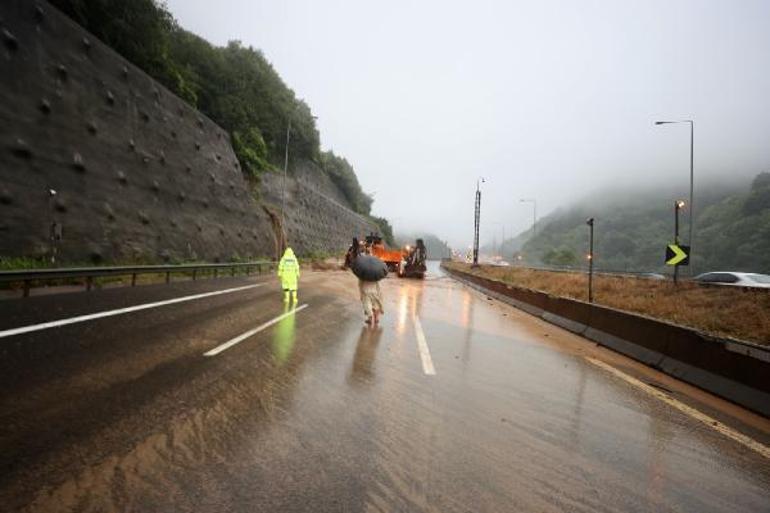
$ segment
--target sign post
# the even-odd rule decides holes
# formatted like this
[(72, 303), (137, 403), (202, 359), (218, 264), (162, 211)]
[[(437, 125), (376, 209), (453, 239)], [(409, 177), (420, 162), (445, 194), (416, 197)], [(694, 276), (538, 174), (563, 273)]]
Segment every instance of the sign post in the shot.
[(676, 200), (674, 206), (675, 218), (674, 243), (667, 246), (665, 264), (674, 266), (674, 272), (673, 277), (675, 286), (678, 282), (678, 269), (680, 265), (684, 266), (689, 265), (689, 258), (690, 246), (684, 246), (679, 244), (679, 213), (686, 203), (682, 200)]

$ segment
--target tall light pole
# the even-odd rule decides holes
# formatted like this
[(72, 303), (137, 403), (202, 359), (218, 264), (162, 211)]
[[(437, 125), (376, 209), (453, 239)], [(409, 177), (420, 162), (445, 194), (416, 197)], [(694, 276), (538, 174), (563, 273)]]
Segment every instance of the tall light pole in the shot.
[[(285, 148), (285, 157), (283, 173), (281, 197), (281, 238), (279, 251), (282, 252), (288, 244), (285, 238), (285, 215), (286, 181), (289, 156), (289, 148), (291, 129), (291, 117), (288, 118), (287, 126)], [(317, 120), (317, 116), (311, 116), (312, 120)]]
[(475, 205), (474, 228), (473, 258), (472, 267), (478, 267), (479, 240), (480, 220), (480, 212), (481, 198), (480, 183), (484, 183), (485, 181), (483, 177), (479, 177), (477, 181), (477, 187), (475, 195)]
[(286, 182), (289, 153), (289, 147), (291, 128), (291, 117), (288, 120), (286, 135), (285, 152), (285, 159), (283, 173), (281, 197), (281, 238), (279, 246), (279, 254), (284, 250), (285, 242), (285, 200)]
[(533, 234), (533, 239), (536, 235), (537, 212), (537, 203), (536, 199), (532, 198), (524, 198), (519, 200), (522, 203), (533, 203), (533, 228), (532, 226)]
[(654, 125), (689, 123), (690, 127), (690, 182), (689, 207), (688, 244), (690, 247), (690, 254), (692, 254), (693, 238), (694, 215), (695, 215), (693, 198), (694, 194), (694, 120), (678, 120), (676, 121), (656, 121)]
[(499, 251), (501, 259), (504, 260), (503, 253), (504, 253), (505, 233), (505, 224), (501, 222), (502, 226), (502, 235), (500, 247), (500, 251)]
[(589, 227), (589, 252), (587, 256), (588, 261), (589, 265), (588, 286), (588, 297), (589, 303), (593, 303), (593, 272), (594, 250), (594, 217), (587, 219), (586, 223)]

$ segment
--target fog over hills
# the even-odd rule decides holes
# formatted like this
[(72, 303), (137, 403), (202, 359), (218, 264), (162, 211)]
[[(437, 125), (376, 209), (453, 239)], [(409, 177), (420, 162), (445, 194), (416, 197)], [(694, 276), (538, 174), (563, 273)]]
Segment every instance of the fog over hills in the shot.
[[(572, 206), (555, 211), (539, 221), (535, 238), (530, 229), (506, 241), (502, 248), (503, 256), (508, 259), (521, 255), (523, 262), (533, 264), (584, 266), (588, 247), (588, 228), (585, 221), (590, 217), (595, 217), (595, 264), (599, 269), (626, 271), (665, 271), (664, 258), (665, 246), (673, 240), (674, 221), (673, 202), (679, 198), (667, 188), (651, 187), (632, 191), (615, 188), (592, 194), (576, 202)], [(719, 269), (753, 272), (770, 272), (770, 173), (761, 173), (751, 181), (712, 181), (699, 188), (696, 203), (693, 250), (693, 271), (698, 272)], [(682, 212), (679, 239), (687, 244), (688, 214)], [(492, 251), (491, 245), (481, 248), (487, 253)]]

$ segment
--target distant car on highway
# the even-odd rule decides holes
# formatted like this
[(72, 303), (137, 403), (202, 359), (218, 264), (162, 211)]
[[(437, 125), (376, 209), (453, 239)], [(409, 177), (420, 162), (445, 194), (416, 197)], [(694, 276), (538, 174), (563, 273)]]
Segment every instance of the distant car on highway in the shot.
[(770, 288), (770, 275), (754, 273), (732, 272), (707, 272), (694, 277), (694, 281), (705, 284), (736, 286), (763, 288)]

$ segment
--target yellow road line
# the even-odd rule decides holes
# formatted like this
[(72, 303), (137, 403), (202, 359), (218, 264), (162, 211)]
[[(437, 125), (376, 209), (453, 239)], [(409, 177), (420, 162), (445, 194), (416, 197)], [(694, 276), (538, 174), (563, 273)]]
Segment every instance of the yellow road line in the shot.
[(763, 444), (749, 437), (730, 428), (722, 423), (703, 413), (673, 398), (662, 391), (643, 382), (601, 361), (591, 357), (585, 357), (586, 360), (592, 364), (603, 369), (626, 382), (657, 398), (692, 418), (706, 425), (725, 436), (758, 453), (766, 458), (770, 459), (770, 447)]

